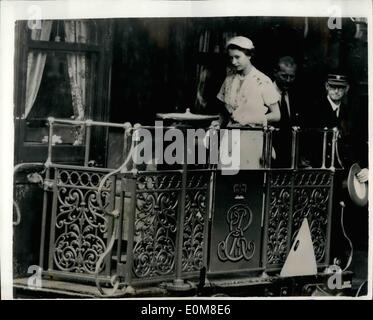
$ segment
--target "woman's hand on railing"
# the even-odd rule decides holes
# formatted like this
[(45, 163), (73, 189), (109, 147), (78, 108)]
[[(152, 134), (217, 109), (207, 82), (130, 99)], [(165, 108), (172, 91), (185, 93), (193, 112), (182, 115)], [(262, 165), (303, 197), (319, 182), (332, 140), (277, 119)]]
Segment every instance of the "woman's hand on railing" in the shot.
[(257, 124), (265, 126), (267, 125), (267, 120), (265, 115), (263, 114), (253, 114), (243, 111), (239, 108), (232, 113), (232, 119), (242, 125)]

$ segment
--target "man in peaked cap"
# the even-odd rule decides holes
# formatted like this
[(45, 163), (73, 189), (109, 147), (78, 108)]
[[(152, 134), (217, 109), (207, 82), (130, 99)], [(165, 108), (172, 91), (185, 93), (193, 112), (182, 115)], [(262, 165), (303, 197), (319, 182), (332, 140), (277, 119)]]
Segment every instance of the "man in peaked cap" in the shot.
[[(346, 206), (344, 220), (344, 225), (353, 243), (355, 254), (352, 261), (352, 269), (356, 269), (356, 259), (366, 259), (368, 231), (367, 207), (358, 209), (350, 200), (343, 182), (346, 177), (351, 166), (355, 163), (355, 167), (361, 167), (355, 173), (356, 178), (359, 183), (366, 183), (368, 179), (368, 159), (367, 136), (359, 131), (364, 131), (363, 128), (367, 126), (368, 120), (364, 123), (352, 119), (355, 114), (361, 112), (361, 108), (351, 109), (356, 106), (350, 104), (347, 106), (343, 101), (349, 90), (349, 82), (347, 77), (344, 73), (338, 72), (332, 72), (327, 75), (325, 83), (326, 94), (312, 110), (315, 117), (312, 127), (327, 128), (332, 128), (337, 127), (339, 130), (339, 138), (337, 144), (339, 157), (344, 170), (339, 172), (336, 176), (334, 195), (334, 210), (332, 226), (332, 240), (331, 257), (337, 257), (342, 260), (341, 265), (343, 267), (347, 266), (348, 255), (350, 252), (347, 242), (341, 231), (341, 226), (338, 203), (342, 200)], [(319, 146), (323, 145), (320, 138), (319, 142), (315, 141), (313, 142)], [(328, 151), (331, 147), (330, 141), (327, 146)], [(340, 167), (336, 160), (335, 166)], [(329, 162), (331, 160), (327, 158), (327, 167)], [(330, 157), (330, 151), (326, 154)]]
[[(339, 72), (332, 72), (327, 75), (325, 83), (326, 94), (322, 98), (309, 112), (311, 121), (307, 127), (320, 128), (339, 128), (339, 133), (338, 149), (342, 167), (349, 168), (355, 162), (359, 163), (363, 169), (358, 177), (363, 183), (367, 178), (367, 156), (366, 139), (359, 134), (357, 129), (365, 125), (361, 123), (353, 124), (354, 120), (350, 118), (352, 114), (358, 112), (358, 109), (352, 111), (353, 105), (347, 106), (344, 100), (349, 90), (349, 84), (347, 76), (343, 73)], [(326, 166), (330, 161), (330, 152), (327, 151)], [(317, 155), (318, 161), (322, 161), (317, 152), (313, 152), (315, 156)], [(331, 147), (331, 141), (327, 146), (328, 151)], [(319, 166), (314, 163), (313, 166)], [(334, 164), (338, 167), (338, 163)], [(323, 144), (320, 141), (320, 146)]]
[(349, 86), (346, 75), (338, 73), (330, 73), (327, 77), (325, 87), (327, 94), (326, 101), (324, 101), (324, 108), (322, 112), (321, 126), (330, 128), (335, 127), (340, 127), (342, 123), (342, 119), (344, 118), (346, 110), (345, 111), (346, 106), (342, 102), (343, 98), (347, 93), (349, 89)]
[[(345, 74), (337, 71), (335, 71), (328, 74), (325, 81), (325, 95), (321, 97), (314, 106), (307, 111), (307, 127), (316, 128), (338, 128), (343, 136), (347, 136), (349, 129), (347, 116), (347, 106), (343, 101), (349, 89), (349, 83)], [(322, 147), (322, 137), (316, 134), (309, 133), (307, 145), (318, 145), (317, 150), (308, 150), (307, 157), (310, 160), (313, 167), (320, 167), (322, 159), (321, 153)], [(331, 152), (327, 151), (326, 154), (326, 166), (329, 166), (331, 159)], [(330, 150), (331, 146), (330, 140), (327, 146), (327, 150)], [(336, 162), (335, 165), (339, 165)]]

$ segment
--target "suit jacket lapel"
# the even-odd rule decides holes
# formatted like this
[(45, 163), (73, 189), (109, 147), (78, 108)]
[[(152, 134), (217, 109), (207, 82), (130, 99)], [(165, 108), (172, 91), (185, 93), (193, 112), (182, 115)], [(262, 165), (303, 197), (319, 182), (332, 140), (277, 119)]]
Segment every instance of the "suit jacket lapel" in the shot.
[(331, 127), (339, 126), (338, 125), (338, 119), (328, 99), (326, 97), (325, 100), (325, 105), (324, 103), (325, 109), (325, 114), (324, 114), (326, 118), (326, 126), (330, 128)]
[(298, 125), (297, 113), (298, 111), (297, 100), (296, 102), (295, 96), (294, 94), (289, 92), (288, 96), (289, 98), (290, 119), (291, 125)]

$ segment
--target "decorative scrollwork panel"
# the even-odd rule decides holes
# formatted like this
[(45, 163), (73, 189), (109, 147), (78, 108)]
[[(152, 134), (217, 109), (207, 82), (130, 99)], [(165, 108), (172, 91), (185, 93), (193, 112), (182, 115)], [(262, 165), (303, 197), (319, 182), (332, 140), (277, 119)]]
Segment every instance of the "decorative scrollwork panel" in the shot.
[(312, 171), (308, 171), (310, 172), (299, 172), (295, 174), (294, 181), (294, 185), (297, 186), (330, 186), (332, 181), (332, 175), (328, 172)]
[(291, 186), (292, 182), (292, 173), (288, 172), (275, 172), (270, 174), (270, 186), (273, 187), (287, 187)]
[(306, 188), (298, 187), (294, 189), (294, 200), (293, 223), (293, 232), (292, 239), (295, 238), (304, 218), (307, 218), (309, 223), (311, 235), (313, 242), (317, 262), (321, 262), (325, 255), (327, 236), (328, 212), (328, 208), (330, 193), (330, 187), (318, 188)]
[(204, 247), (204, 242), (205, 222), (207, 218), (207, 190), (188, 190), (186, 194), (185, 209), (184, 231), (183, 236), (183, 247), (182, 268), (184, 272), (198, 271), (203, 267)]
[(190, 272), (199, 271), (203, 266), (205, 252), (204, 249), (205, 239), (204, 239), (207, 215), (208, 203), (208, 190), (210, 183), (211, 173), (209, 172), (197, 171), (199, 172), (188, 172), (186, 184), (185, 215), (184, 221), (183, 240), (182, 263), (182, 268), (183, 272)]
[(166, 174), (156, 175), (145, 175), (137, 177), (136, 186), (136, 204), (133, 257), (133, 273), (136, 278), (149, 278), (164, 275), (173, 274), (175, 265), (175, 252), (176, 228), (181, 181), (181, 175), (175, 174)]
[[(54, 229), (54, 240), (53, 251), (49, 253), (53, 258), (54, 267), (61, 271), (88, 274), (94, 274), (98, 258), (106, 249), (107, 234), (109, 221), (107, 216), (103, 213), (99, 206), (98, 199), (98, 188), (103, 178), (104, 174), (95, 172), (70, 170), (56, 170), (56, 206)], [(107, 180), (100, 197), (105, 208), (109, 205), (111, 180)]]
[(308, 171), (284, 172), (273, 173), (270, 178), (270, 184), (267, 238), (267, 265), (281, 265), (285, 262), (289, 249), (289, 236), (292, 244), (301, 226), (303, 219), (307, 218), (309, 223), (311, 235), (314, 246), (317, 263), (321, 263), (325, 257), (328, 232), (329, 203), (333, 176), (329, 171), (312, 170), (306, 170)]
[(181, 189), (181, 174), (161, 174), (147, 175), (143, 175), (139, 175), (136, 182), (137, 184), (137, 191), (141, 192), (150, 191), (154, 191), (166, 189)]
[(194, 188), (202, 188), (207, 189), (209, 185), (211, 175), (210, 172), (200, 172), (196, 173), (188, 173), (187, 179), (187, 183), (186, 185), (187, 189)]
[(291, 188), (272, 188), (270, 194), (267, 239), (267, 264), (272, 265), (281, 264), (285, 262), (286, 256), (288, 251), (289, 223), (291, 206), (290, 199)]
[(304, 218), (307, 218), (309, 223), (311, 235), (313, 242), (317, 262), (321, 262), (325, 258), (327, 239), (327, 233), (329, 210), (329, 204), (331, 191), (332, 175), (329, 171), (311, 171), (307, 172), (299, 172), (295, 175), (294, 182), (295, 186), (294, 193), (293, 228), (292, 226), (293, 233), (292, 238), (294, 240)]

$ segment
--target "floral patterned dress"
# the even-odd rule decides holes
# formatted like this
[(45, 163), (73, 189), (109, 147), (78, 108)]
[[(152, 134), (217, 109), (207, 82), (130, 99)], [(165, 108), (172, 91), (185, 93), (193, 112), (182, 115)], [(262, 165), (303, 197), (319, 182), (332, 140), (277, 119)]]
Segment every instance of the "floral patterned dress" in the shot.
[[(240, 127), (242, 123), (254, 127), (254, 123), (260, 122), (260, 119), (264, 119), (269, 105), (279, 102), (279, 96), (270, 78), (258, 70), (253, 66), (249, 73), (243, 77), (238, 74), (231, 74), (227, 76), (217, 96), (218, 99), (225, 103), (226, 108), (230, 114), (235, 114), (235, 120), (231, 119), (230, 125)], [(233, 141), (233, 144), (240, 144), (240, 169), (254, 169), (262, 167), (261, 162), (263, 147), (263, 135), (262, 131), (241, 130), (240, 141)], [(228, 143), (228, 135), (224, 135), (220, 147), (221, 151), (221, 156), (227, 155), (230, 157), (239, 155), (232, 155), (233, 146)]]

